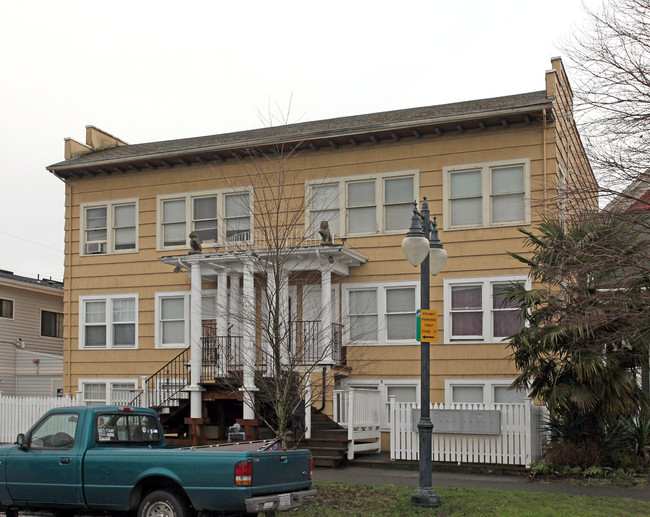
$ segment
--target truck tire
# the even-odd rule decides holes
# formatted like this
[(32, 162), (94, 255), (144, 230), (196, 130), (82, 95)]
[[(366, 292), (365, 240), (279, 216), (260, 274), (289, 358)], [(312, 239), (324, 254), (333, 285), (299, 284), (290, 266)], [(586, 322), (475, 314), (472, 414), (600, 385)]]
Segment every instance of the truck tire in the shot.
[(137, 516), (140, 517), (191, 517), (191, 513), (188, 502), (181, 496), (175, 492), (163, 490), (156, 490), (148, 494), (144, 497), (139, 506)]

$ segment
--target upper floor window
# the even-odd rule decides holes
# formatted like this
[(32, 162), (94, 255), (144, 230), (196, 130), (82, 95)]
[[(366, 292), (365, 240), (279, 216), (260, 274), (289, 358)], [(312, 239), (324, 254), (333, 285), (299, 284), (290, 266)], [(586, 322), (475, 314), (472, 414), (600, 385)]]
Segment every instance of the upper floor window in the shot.
[(120, 200), (93, 204), (86, 204), (81, 207), (83, 219), (81, 250), (82, 255), (100, 254), (126, 252), (134, 252), (137, 248), (137, 200)]
[(308, 225), (312, 232), (316, 233), (322, 221), (328, 221), (332, 235), (341, 236), (399, 232), (409, 228), (412, 213), (413, 203), (418, 194), (417, 173), (413, 171), (407, 171), (313, 181), (308, 183)]
[(79, 338), (80, 348), (91, 349), (122, 348), (137, 348), (138, 297), (134, 294), (126, 294), (124, 295), (101, 295), (80, 297), (80, 334)]
[(530, 223), (529, 199), (530, 195), (530, 174), (529, 159), (493, 162), (443, 167), (443, 187), (445, 199), (444, 208), (445, 215), (444, 219), (445, 229), (516, 225)]
[(3, 318), (13, 319), (14, 307), (14, 301), (9, 299), (0, 299), (0, 317)]
[(447, 343), (458, 342), (499, 342), (519, 331), (524, 325), (520, 312), (520, 307), (502, 296), (506, 288), (514, 283), (524, 284), (530, 289), (529, 279), (524, 275), (505, 277), (494, 277), (463, 279), (444, 279), (445, 340)]
[(240, 235), (244, 235), (248, 240), (252, 226), (251, 192), (247, 190), (242, 192), (224, 191), (199, 192), (190, 194), (159, 196), (159, 248), (182, 247), (189, 247), (189, 233), (193, 231), (197, 233), (203, 245), (222, 246), (226, 239)]
[(63, 314), (45, 310), (41, 310), (41, 336), (48, 337), (63, 338)]
[(348, 344), (363, 343), (379, 343), (414, 342), (416, 338), (416, 299), (419, 294), (416, 285), (411, 282), (400, 282), (396, 283), (375, 285), (349, 285), (346, 289), (347, 314), (349, 319)]

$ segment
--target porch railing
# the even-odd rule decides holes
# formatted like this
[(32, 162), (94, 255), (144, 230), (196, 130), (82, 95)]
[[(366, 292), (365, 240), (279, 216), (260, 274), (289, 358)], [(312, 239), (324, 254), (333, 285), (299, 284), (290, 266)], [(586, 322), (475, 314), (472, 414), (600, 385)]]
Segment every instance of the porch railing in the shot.
[[(307, 233), (303, 230), (295, 229), (291, 229), (284, 233), (280, 233), (271, 235), (259, 230), (239, 232), (226, 238), (225, 247), (226, 251), (234, 251), (246, 249), (264, 249), (308, 247), (317, 246), (321, 244), (321, 239), (317, 232)], [(270, 240), (274, 240), (271, 242), (266, 242)]]
[(201, 339), (202, 351), (202, 361), (203, 367), (201, 377), (202, 382), (214, 380), (216, 378), (222, 378), (227, 376), (234, 370), (241, 370), (243, 367), (243, 353), (242, 346), (243, 340), (242, 336), (232, 336), (230, 327), (226, 336), (216, 336), (216, 326), (203, 326), (203, 335)]
[(329, 361), (330, 357), (335, 364), (340, 364), (342, 361), (342, 340), (343, 326), (335, 323), (331, 323), (331, 336), (329, 340), (327, 335), (323, 335), (321, 322), (318, 320), (313, 321), (305, 320), (295, 320), (292, 325), (291, 344), (291, 348), (297, 354), (298, 362), (302, 364), (316, 364)]
[(348, 430), (348, 459), (353, 460), (356, 452), (363, 452), (370, 451), (378, 453), (381, 449), (381, 394), (378, 390), (364, 389), (350, 389), (348, 390), (334, 390), (333, 394), (334, 414), (334, 420), (340, 425)]

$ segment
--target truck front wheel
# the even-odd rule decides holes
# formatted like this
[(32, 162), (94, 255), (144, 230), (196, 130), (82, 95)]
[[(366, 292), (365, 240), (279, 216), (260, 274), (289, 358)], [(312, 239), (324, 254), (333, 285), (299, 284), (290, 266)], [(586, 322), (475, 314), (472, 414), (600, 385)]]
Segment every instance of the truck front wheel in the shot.
[(141, 502), (138, 509), (138, 517), (191, 517), (191, 512), (188, 503), (178, 493), (162, 490), (157, 490), (148, 494)]

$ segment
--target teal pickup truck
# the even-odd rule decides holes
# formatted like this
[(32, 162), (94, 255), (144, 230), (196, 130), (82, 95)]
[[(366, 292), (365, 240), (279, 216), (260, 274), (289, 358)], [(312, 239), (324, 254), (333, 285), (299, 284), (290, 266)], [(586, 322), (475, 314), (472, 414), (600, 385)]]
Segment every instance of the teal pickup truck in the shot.
[(180, 448), (167, 446), (158, 417), (152, 409), (103, 406), (58, 408), (47, 412), (25, 435), (19, 434), (14, 445), (0, 445), (0, 512), (4, 511), (7, 517), (15, 517), (20, 509), (52, 510), (61, 515), (98, 511), (137, 512), (138, 517), (190, 517), (197, 514), (267, 514), (292, 509), (312, 501), (317, 493), (311, 488), (312, 462), (309, 450), (259, 450), (269, 442), (252, 442), (214, 446)]

